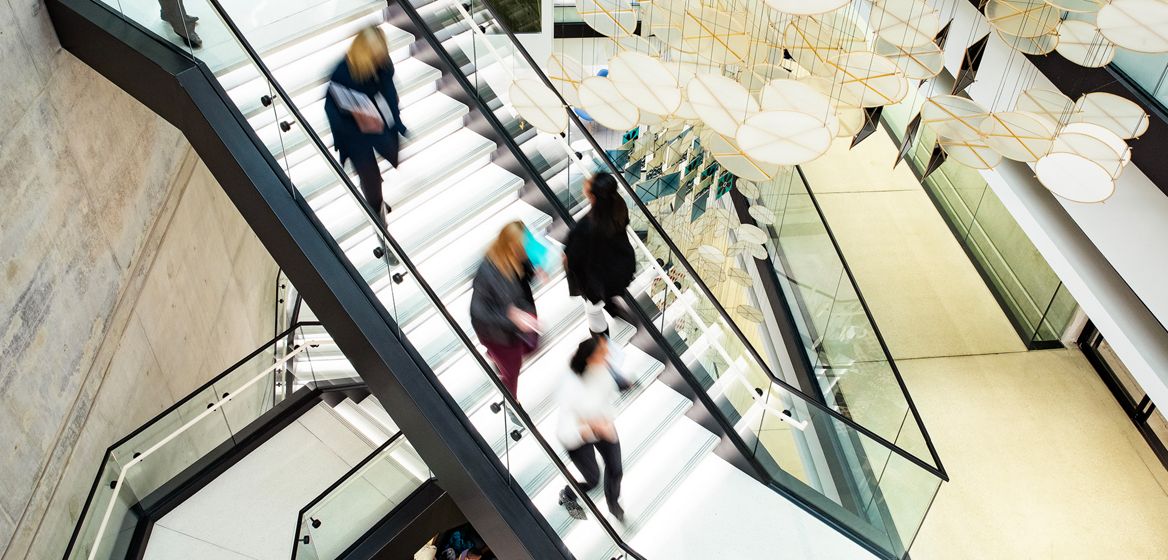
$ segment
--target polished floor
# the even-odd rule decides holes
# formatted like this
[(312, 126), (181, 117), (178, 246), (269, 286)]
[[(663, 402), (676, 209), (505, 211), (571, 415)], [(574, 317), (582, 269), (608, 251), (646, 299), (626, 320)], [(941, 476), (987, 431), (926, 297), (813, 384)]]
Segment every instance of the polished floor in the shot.
[(839, 141), (825, 157), (803, 168), (908, 386), (952, 479), (940, 492), (911, 552), (915, 560), (1020, 559), (1168, 558), (1168, 471), (1158, 462), (1091, 367), (1077, 350), (1027, 351), (995, 299), (906, 165), (892, 168), (897, 148), (881, 130), (852, 150)]

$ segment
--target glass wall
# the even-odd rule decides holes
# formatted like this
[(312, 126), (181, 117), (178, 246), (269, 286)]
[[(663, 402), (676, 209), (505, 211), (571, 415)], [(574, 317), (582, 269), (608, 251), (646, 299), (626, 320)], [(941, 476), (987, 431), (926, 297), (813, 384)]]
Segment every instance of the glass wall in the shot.
[[(1054, 272), (978, 171), (948, 160), (921, 181), (923, 186), (986, 281), (1023, 339), (1032, 348), (1059, 345), (1061, 336), (1075, 314), (1077, 305)], [(927, 97), (924, 92), (931, 88), (936, 92), (952, 90), (953, 77), (943, 73), (931, 82), (922, 86), (922, 94), (908, 97), (905, 102), (884, 108), (882, 118), (898, 144), (903, 139), (906, 128)], [(903, 163), (910, 165), (917, 176), (921, 177), (927, 169), (936, 141), (935, 135), (926, 127), (921, 127)]]

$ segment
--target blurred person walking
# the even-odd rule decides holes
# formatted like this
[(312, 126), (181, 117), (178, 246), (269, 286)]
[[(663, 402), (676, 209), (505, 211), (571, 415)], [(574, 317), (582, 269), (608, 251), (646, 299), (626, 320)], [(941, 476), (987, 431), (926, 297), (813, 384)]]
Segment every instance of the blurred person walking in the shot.
[(601, 172), (585, 181), (583, 191), (591, 205), (589, 212), (577, 222), (568, 235), (564, 248), (566, 272), (570, 295), (584, 297), (590, 332), (608, 336), (609, 326), (603, 310), (631, 324), (636, 324), (615, 302), (633, 280), (636, 264), (635, 254), (626, 231), (629, 221), (628, 212), (624, 201), (618, 193), (617, 179), (610, 174)]
[(407, 135), (407, 129), (401, 121), (398, 94), (393, 80), (395, 72), (384, 33), (380, 28), (375, 26), (362, 29), (353, 40), (345, 57), (331, 74), (325, 106), (334, 144), (339, 153), (341, 165), (351, 160), (366, 200), (385, 226), (385, 215), (392, 210), (384, 202), (382, 187), (383, 181), (376, 157), (378, 153), (396, 168), (398, 164), (400, 137)]
[(196, 16), (189, 15), (182, 0), (159, 0), (160, 10), (160, 18), (169, 25), (185, 44), (195, 49), (201, 48), (202, 44), (201, 38), (194, 29), (196, 24), (200, 19)]
[(470, 309), (471, 325), (479, 340), (487, 349), (487, 355), (496, 365), (500, 379), (512, 396), (517, 398), (518, 379), (524, 358), (536, 350), (539, 338), (536, 308), (532, 288), (536, 273), (524, 246), (526, 226), (517, 220), (506, 225), (491, 244), (473, 279)]
[[(569, 369), (558, 389), (558, 398), (561, 416), (557, 436), (583, 478), (581, 489), (587, 492), (596, 487), (602, 476), (596, 457), (598, 453), (604, 464), (603, 480), (605, 497), (609, 510), (616, 519), (623, 522), (625, 513), (619, 502), (623, 472), (620, 445), (614, 422), (619, 394), (620, 375), (611, 367), (609, 342), (605, 336), (595, 335), (580, 343), (569, 364)], [(572, 517), (582, 519), (586, 516), (571, 486), (565, 486), (559, 494), (559, 504), (565, 507)]]

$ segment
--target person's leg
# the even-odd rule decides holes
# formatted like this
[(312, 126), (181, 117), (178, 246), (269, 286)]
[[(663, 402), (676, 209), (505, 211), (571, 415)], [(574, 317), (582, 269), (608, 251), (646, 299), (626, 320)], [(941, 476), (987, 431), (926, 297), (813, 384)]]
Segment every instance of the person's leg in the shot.
[[(389, 139), (376, 145), (374, 150), (395, 168), (399, 165), (399, 141), (397, 133), (392, 133)], [(385, 208), (385, 214), (392, 212), (392, 208), (386, 203)]]
[(585, 309), (588, 327), (591, 333), (598, 334), (608, 335), (609, 329), (608, 321), (604, 313), (604, 306), (601, 300), (593, 301), (585, 299)]
[(604, 299), (604, 308), (611, 317), (618, 318), (632, 326), (636, 326), (636, 320), (625, 308), (622, 304), (623, 302), (619, 296), (615, 296)]
[(522, 343), (509, 345), (483, 341), (484, 345), (488, 348), (488, 355), (497, 367), (500, 380), (513, 397), (517, 398), (517, 387), (524, 351)]
[(623, 510), (619, 504), (621, 482), (623, 477), (623, 468), (621, 454), (620, 443), (601, 440), (594, 445), (604, 461), (604, 487), (605, 495), (610, 511), (619, 518), (623, 516)]
[(580, 483), (581, 489), (586, 492), (591, 491), (600, 482), (600, 470), (594, 449), (596, 444), (587, 443), (574, 450), (569, 450), (568, 453), (570, 459), (580, 472), (583, 479)]
[(195, 31), (194, 26), (199, 18), (188, 15), (182, 0), (159, 0), (160, 10), (160, 16), (163, 21), (169, 24), (174, 31), (185, 43), (194, 48), (199, 48), (202, 44), (201, 39)]
[(361, 189), (366, 201), (380, 219), (385, 226), (385, 218), (382, 210), (383, 200), (382, 186), (383, 180), (373, 150), (362, 154), (355, 154), (350, 158), (357, 173)]

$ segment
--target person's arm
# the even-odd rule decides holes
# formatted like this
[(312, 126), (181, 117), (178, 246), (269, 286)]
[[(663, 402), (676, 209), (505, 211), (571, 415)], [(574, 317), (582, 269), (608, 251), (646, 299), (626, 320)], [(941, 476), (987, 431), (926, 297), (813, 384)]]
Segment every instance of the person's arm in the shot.
[(390, 108), (391, 114), (395, 122), (394, 127), (400, 135), (406, 136), (408, 131), (401, 118), (400, 111), (400, 103), (394, 81), (394, 72), (387, 69), (383, 73), (381, 80), (382, 94)]

